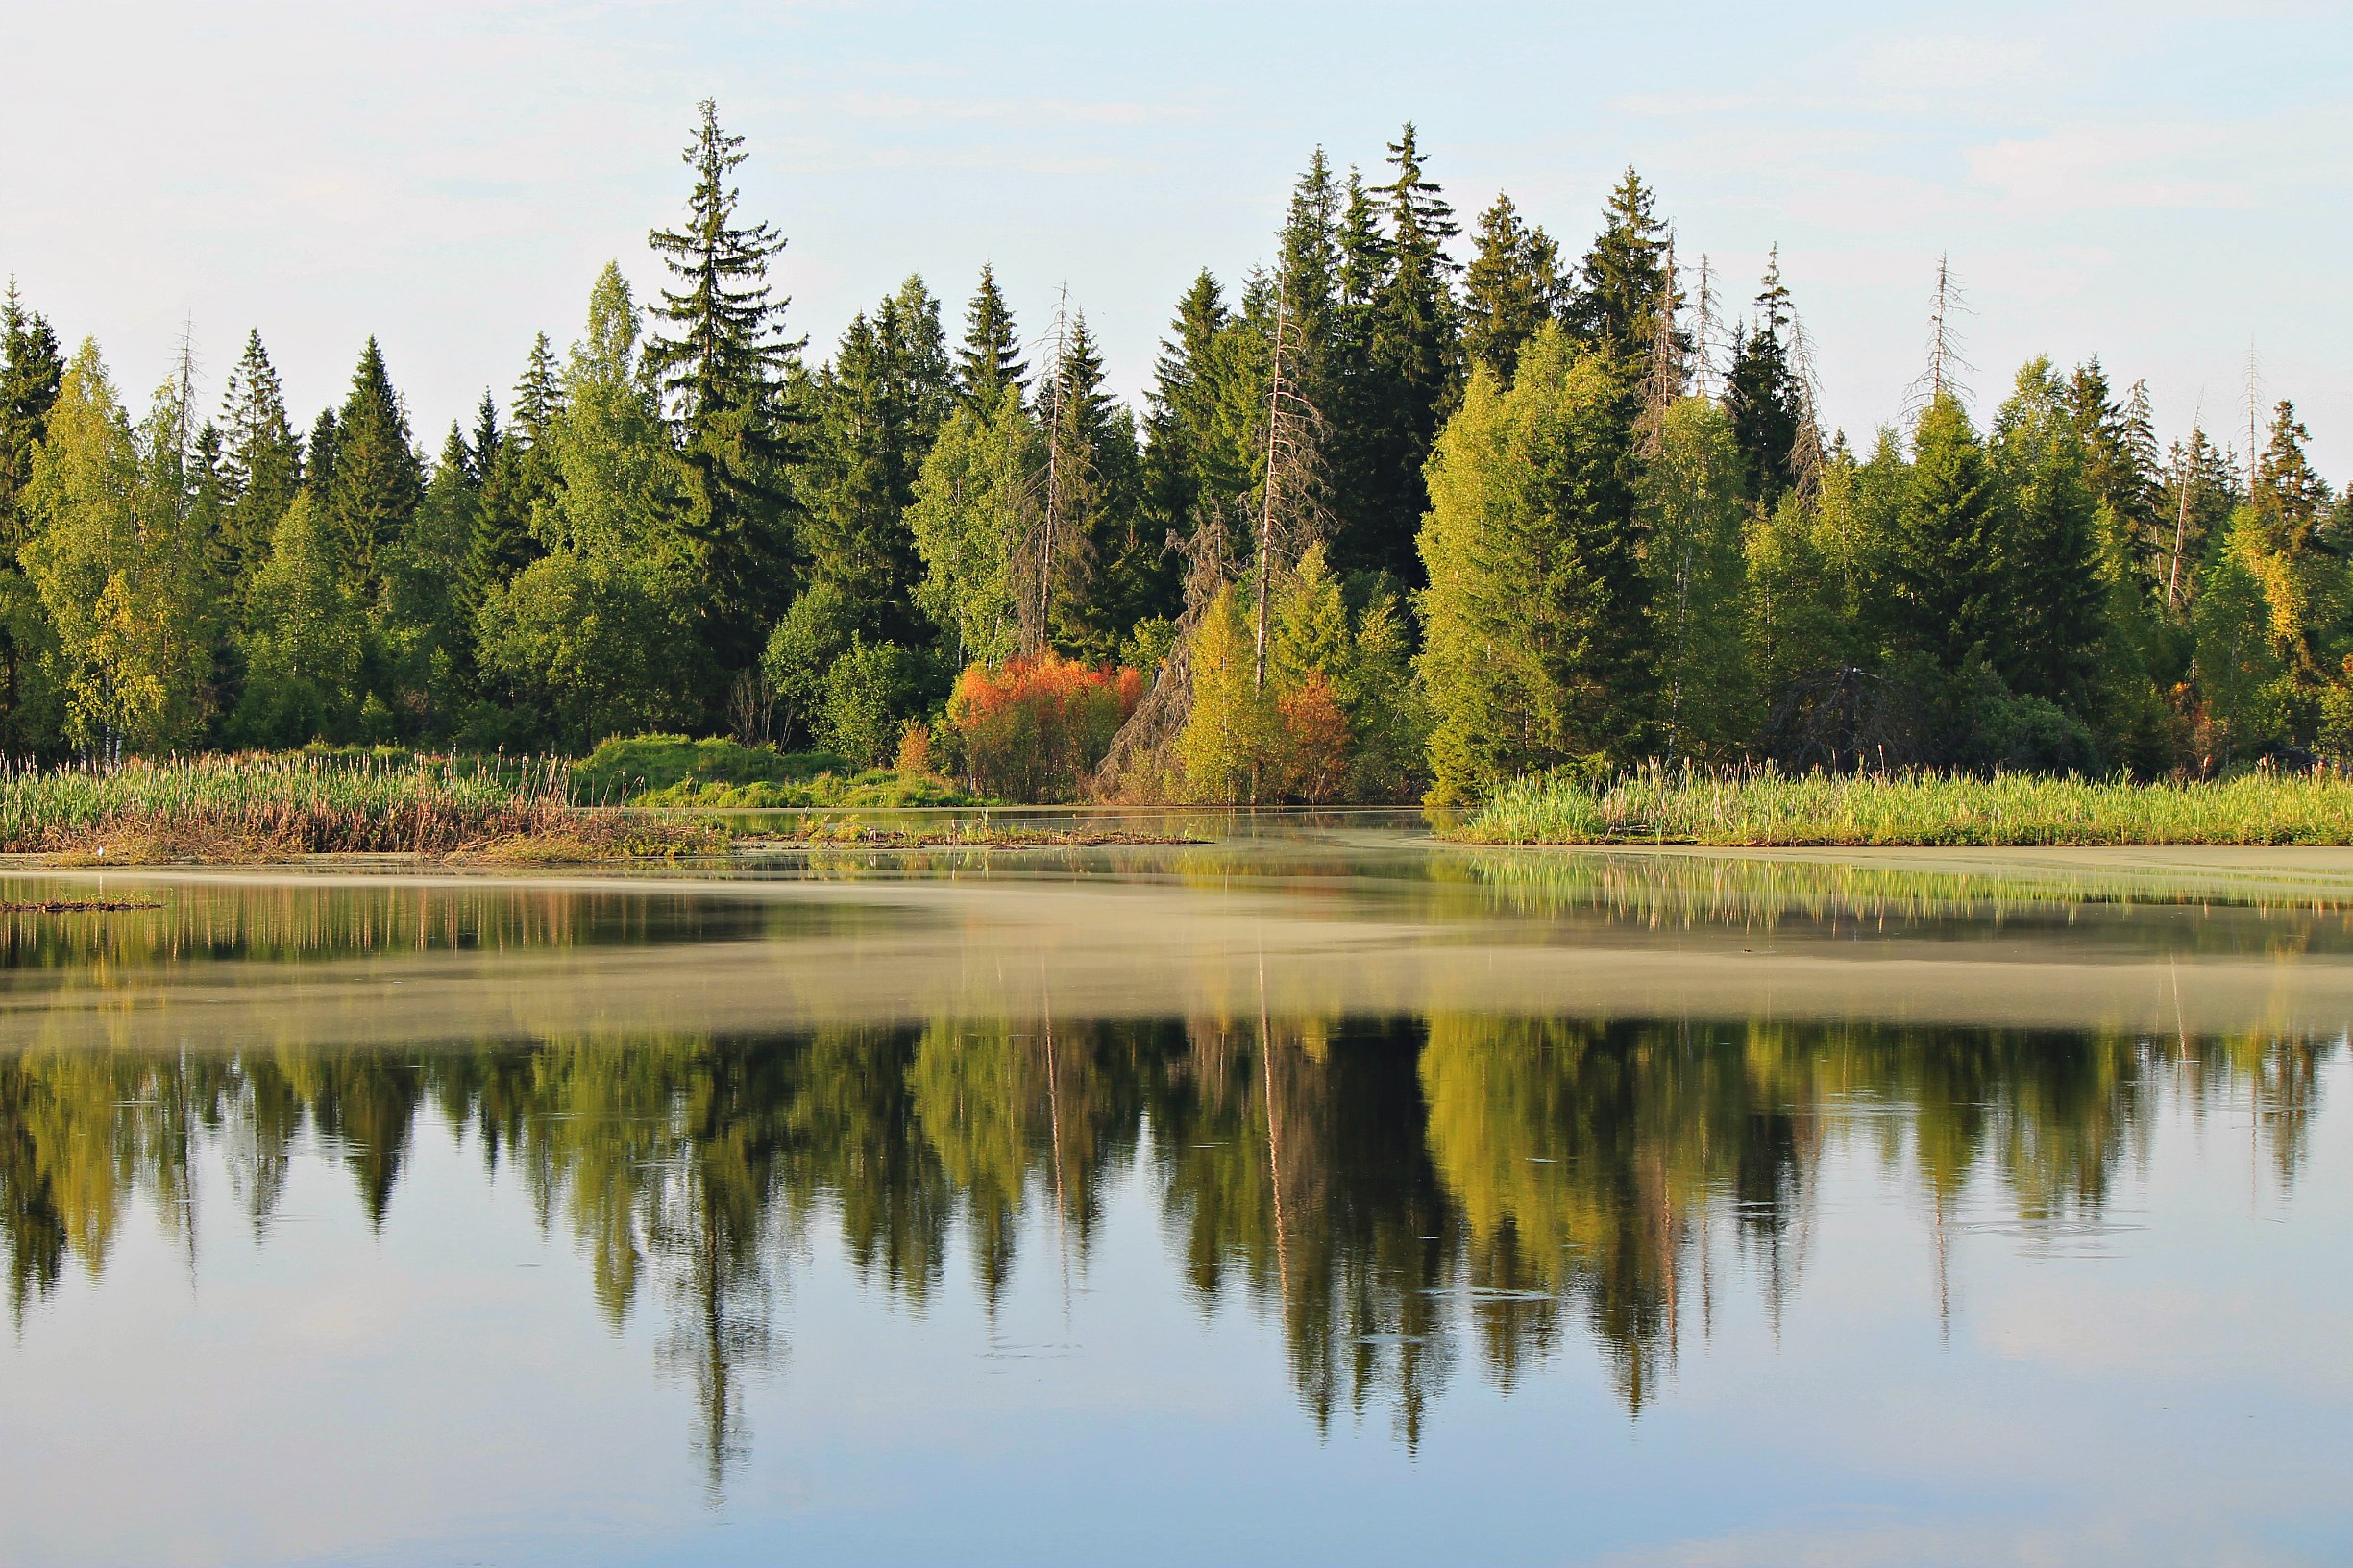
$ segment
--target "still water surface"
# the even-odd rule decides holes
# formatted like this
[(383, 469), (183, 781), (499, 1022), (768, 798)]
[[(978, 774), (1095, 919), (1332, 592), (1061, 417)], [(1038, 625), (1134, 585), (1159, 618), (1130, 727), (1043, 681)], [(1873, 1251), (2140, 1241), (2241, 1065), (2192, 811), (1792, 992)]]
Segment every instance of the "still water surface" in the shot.
[[(2318, 1563), (2353, 1560), (2352, 1122), (2343, 1107), (2353, 999), (2353, 857), (2330, 852), (1825, 856), (1457, 851), (1366, 818), (1203, 821), (1196, 847), (779, 859), (750, 871), (611, 878), (106, 876), (105, 894), (160, 907), (115, 915), (0, 914), (0, 1229), (10, 1336), (0, 1347), (0, 1559), (12, 1563)], [(90, 896), (93, 880), (7, 875), (0, 899)]]

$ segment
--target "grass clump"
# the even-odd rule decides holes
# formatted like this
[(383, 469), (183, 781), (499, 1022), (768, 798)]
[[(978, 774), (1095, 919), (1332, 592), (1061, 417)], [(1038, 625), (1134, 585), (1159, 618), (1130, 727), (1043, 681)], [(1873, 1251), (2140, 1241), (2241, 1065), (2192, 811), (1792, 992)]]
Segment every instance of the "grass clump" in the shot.
[(1784, 775), (1770, 772), (1711, 772), (1646, 767), (1605, 782), (1560, 774), (1517, 779), (1495, 790), (1450, 836), (1466, 842), (1506, 845), (1684, 844), (1724, 846), (2092, 846), (2353, 845), (2353, 781), (2341, 774), (2252, 772), (2222, 780), (2151, 783), (2021, 774), (1981, 777), (1934, 773)]
[(545, 861), (595, 861), (699, 852), (725, 846), (725, 836), (706, 827), (576, 805), (564, 763), (467, 760), (247, 753), (0, 772), (0, 852), (42, 855), (68, 864), (249, 863), (316, 854), (397, 854), (460, 858), (529, 853)]
[(754, 781), (744, 783), (675, 783), (633, 796), (632, 805), (723, 810), (829, 809), (877, 809), (978, 805), (986, 802), (945, 778), (931, 774), (870, 770), (847, 776), (824, 772), (806, 781)]
[(606, 740), (570, 770), (570, 785), (576, 799), (599, 804), (699, 804), (702, 801), (674, 798), (677, 793), (717, 786), (808, 784), (823, 776), (849, 772), (847, 761), (828, 752), (785, 753), (766, 746), (746, 746), (725, 738), (692, 740), (680, 734), (656, 734)]

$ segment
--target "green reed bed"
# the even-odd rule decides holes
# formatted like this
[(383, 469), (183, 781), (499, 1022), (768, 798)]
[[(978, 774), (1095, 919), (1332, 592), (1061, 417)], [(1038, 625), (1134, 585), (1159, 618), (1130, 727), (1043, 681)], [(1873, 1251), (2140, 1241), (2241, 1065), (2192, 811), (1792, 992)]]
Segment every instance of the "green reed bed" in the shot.
[(464, 759), (341, 757), (300, 754), (233, 754), (0, 772), (0, 851), (96, 862), (245, 861), (306, 854), (403, 854), (544, 861), (594, 860), (669, 854), (724, 845), (713, 831), (650, 817), (581, 807), (571, 800), (567, 765), (559, 761), (484, 763)]
[(1732, 846), (2353, 845), (2353, 781), (2341, 775), (2251, 773), (2218, 781), (2147, 783), (2011, 774), (1978, 777), (1927, 773), (1784, 775), (1767, 772), (1711, 772), (1646, 768), (1603, 784), (1554, 774), (1513, 781), (1496, 790), (1451, 836), (1469, 843), (1535, 845), (1651, 843)]

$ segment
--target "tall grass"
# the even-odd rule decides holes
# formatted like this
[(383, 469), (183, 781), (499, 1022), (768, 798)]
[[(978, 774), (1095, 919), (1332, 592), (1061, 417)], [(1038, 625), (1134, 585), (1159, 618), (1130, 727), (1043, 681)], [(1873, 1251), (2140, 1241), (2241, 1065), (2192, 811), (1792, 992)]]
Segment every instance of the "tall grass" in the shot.
[(397, 853), (442, 855), (514, 845), (560, 845), (571, 859), (674, 850), (693, 835), (661, 822), (575, 805), (564, 762), (248, 753), (44, 769), (0, 768), (0, 852), (82, 854), (110, 860), (243, 859), (307, 853)]
[(1474, 843), (1538, 845), (1668, 843), (1731, 846), (2353, 845), (2353, 781), (2340, 774), (2249, 773), (2219, 781), (2141, 783), (2019, 774), (1977, 777), (1931, 773), (1784, 775), (1767, 772), (1712, 772), (1647, 767), (1602, 784), (1556, 774), (1520, 779), (1500, 787), (1449, 836)]

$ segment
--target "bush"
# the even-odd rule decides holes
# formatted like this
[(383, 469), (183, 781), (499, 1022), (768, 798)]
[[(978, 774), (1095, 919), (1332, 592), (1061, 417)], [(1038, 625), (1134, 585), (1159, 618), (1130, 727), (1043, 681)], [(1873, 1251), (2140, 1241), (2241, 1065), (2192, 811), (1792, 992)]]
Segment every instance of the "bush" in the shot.
[(854, 635), (846, 650), (835, 661), (825, 676), (822, 704), (816, 723), (820, 743), (864, 768), (880, 768), (893, 760), (905, 721), (921, 705), (929, 669), (921, 655), (889, 642), (870, 644)]
[(1086, 774), (1101, 760), (1113, 738), (1142, 697), (1142, 676), (1133, 668), (1087, 665), (1050, 651), (1016, 658), (997, 669), (974, 665), (961, 674), (947, 707), (947, 720), (958, 735), (966, 772), (982, 793), (1010, 800), (1039, 802), (1069, 800), (1079, 796)]

